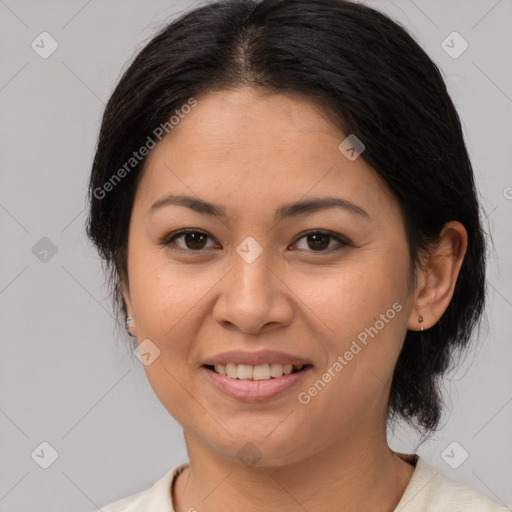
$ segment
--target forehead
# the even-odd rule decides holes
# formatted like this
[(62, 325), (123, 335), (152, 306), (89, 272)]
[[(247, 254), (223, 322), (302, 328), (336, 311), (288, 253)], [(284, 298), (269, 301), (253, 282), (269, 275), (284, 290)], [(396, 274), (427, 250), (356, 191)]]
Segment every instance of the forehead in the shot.
[(367, 205), (368, 210), (397, 210), (397, 203), (389, 190), (361, 157), (351, 161), (340, 152), (339, 145), (347, 137), (329, 118), (319, 105), (297, 95), (264, 92), (250, 88), (211, 92), (196, 98), (197, 104), (148, 155), (137, 195), (146, 208), (167, 192), (187, 193), (232, 206), (234, 210), (242, 204), (246, 212), (253, 209), (255, 214), (272, 202), (280, 203), (284, 200), (298, 200), (307, 196), (336, 195)]

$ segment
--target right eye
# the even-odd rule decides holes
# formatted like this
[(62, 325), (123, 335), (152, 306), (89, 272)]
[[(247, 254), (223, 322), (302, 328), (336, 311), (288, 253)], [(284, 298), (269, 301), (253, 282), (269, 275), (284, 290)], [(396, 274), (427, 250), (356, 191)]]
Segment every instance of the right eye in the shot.
[[(161, 244), (166, 247), (173, 249), (173, 245), (177, 245), (178, 249), (183, 251), (198, 252), (202, 251), (205, 247), (205, 243), (208, 238), (213, 239), (205, 232), (195, 229), (185, 229), (172, 234), (165, 237)], [(177, 243), (178, 240), (182, 240), (182, 244)]]

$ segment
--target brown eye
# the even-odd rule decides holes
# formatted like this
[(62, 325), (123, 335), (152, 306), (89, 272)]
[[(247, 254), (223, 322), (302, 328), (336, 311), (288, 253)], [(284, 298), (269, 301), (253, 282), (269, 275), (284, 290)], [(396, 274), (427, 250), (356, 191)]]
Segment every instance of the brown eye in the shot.
[(331, 238), (330, 235), (320, 234), (312, 234), (307, 236), (308, 242), (312, 243), (308, 246), (314, 250), (320, 250), (327, 249)]
[[(334, 233), (319, 231), (314, 231), (316, 232), (311, 232), (303, 236), (297, 243), (301, 240), (306, 239), (306, 248), (303, 247), (299, 249), (309, 250), (315, 252), (327, 252), (338, 249), (342, 248), (349, 244), (340, 237), (333, 234)], [(338, 242), (338, 248), (332, 247), (331, 242), (334, 240)]]
[[(170, 247), (174, 246), (179, 250), (194, 252), (200, 252), (205, 249), (212, 248), (212, 246), (207, 246), (208, 240), (213, 240), (211, 236), (202, 231), (191, 229), (181, 231), (169, 236), (161, 242), (161, 245)], [(308, 252), (329, 252), (339, 250), (350, 244), (343, 238), (330, 232), (318, 231), (313, 231), (302, 236), (294, 245), (298, 245), (301, 240), (306, 240), (305, 247), (299, 247), (300, 250), (304, 250)]]
[(202, 249), (204, 248), (206, 239), (207, 237), (201, 233), (187, 233), (183, 235), (185, 244), (187, 248), (195, 250)]
[[(175, 244), (177, 245), (179, 249), (194, 251), (200, 251), (205, 249), (207, 240), (212, 238), (208, 235), (200, 231), (194, 230), (189, 230), (185, 231), (182, 231), (175, 234), (171, 237), (165, 241), (163, 245), (167, 246)], [(182, 240), (182, 243), (176, 244), (176, 240)]]

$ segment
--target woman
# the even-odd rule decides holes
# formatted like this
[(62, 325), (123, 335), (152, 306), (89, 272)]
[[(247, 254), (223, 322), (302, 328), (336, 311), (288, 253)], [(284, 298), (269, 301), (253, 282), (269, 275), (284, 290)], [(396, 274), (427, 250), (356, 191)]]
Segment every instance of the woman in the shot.
[(143, 48), (120, 80), (106, 108), (91, 176), (88, 233), (110, 268), (116, 304), (137, 344), (150, 384), (164, 407), (182, 425), (190, 461), (170, 469), (153, 487), (102, 508), (103, 512), (154, 511), (164, 512), (257, 510), (432, 511), (505, 510), (484, 496), (440, 474), (417, 454), (398, 454), (387, 446), (386, 425), (401, 418), (426, 435), (437, 428), (442, 412), (438, 386), (455, 350), (465, 348), (483, 310), (485, 283), (485, 247), (472, 172), (458, 117), (438, 69), (404, 29), (373, 8), (342, 0), (223, 0), (195, 9), (169, 24)]

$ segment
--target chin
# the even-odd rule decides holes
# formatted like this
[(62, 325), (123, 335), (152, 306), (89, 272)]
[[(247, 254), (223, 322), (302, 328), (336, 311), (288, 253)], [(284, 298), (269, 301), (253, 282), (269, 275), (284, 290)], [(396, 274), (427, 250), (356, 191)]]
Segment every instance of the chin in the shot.
[(271, 440), (275, 433), (270, 434), (266, 431), (258, 434), (238, 436), (227, 439), (225, 443), (215, 444), (215, 449), (224, 457), (248, 467), (269, 467), (276, 468), (285, 466), (296, 463), (305, 458), (311, 455), (308, 451), (312, 448), (306, 443), (302, 451), (298, 446), (296, 441), (290, 441), (291, 437), (285, 433), (281, 436)]

